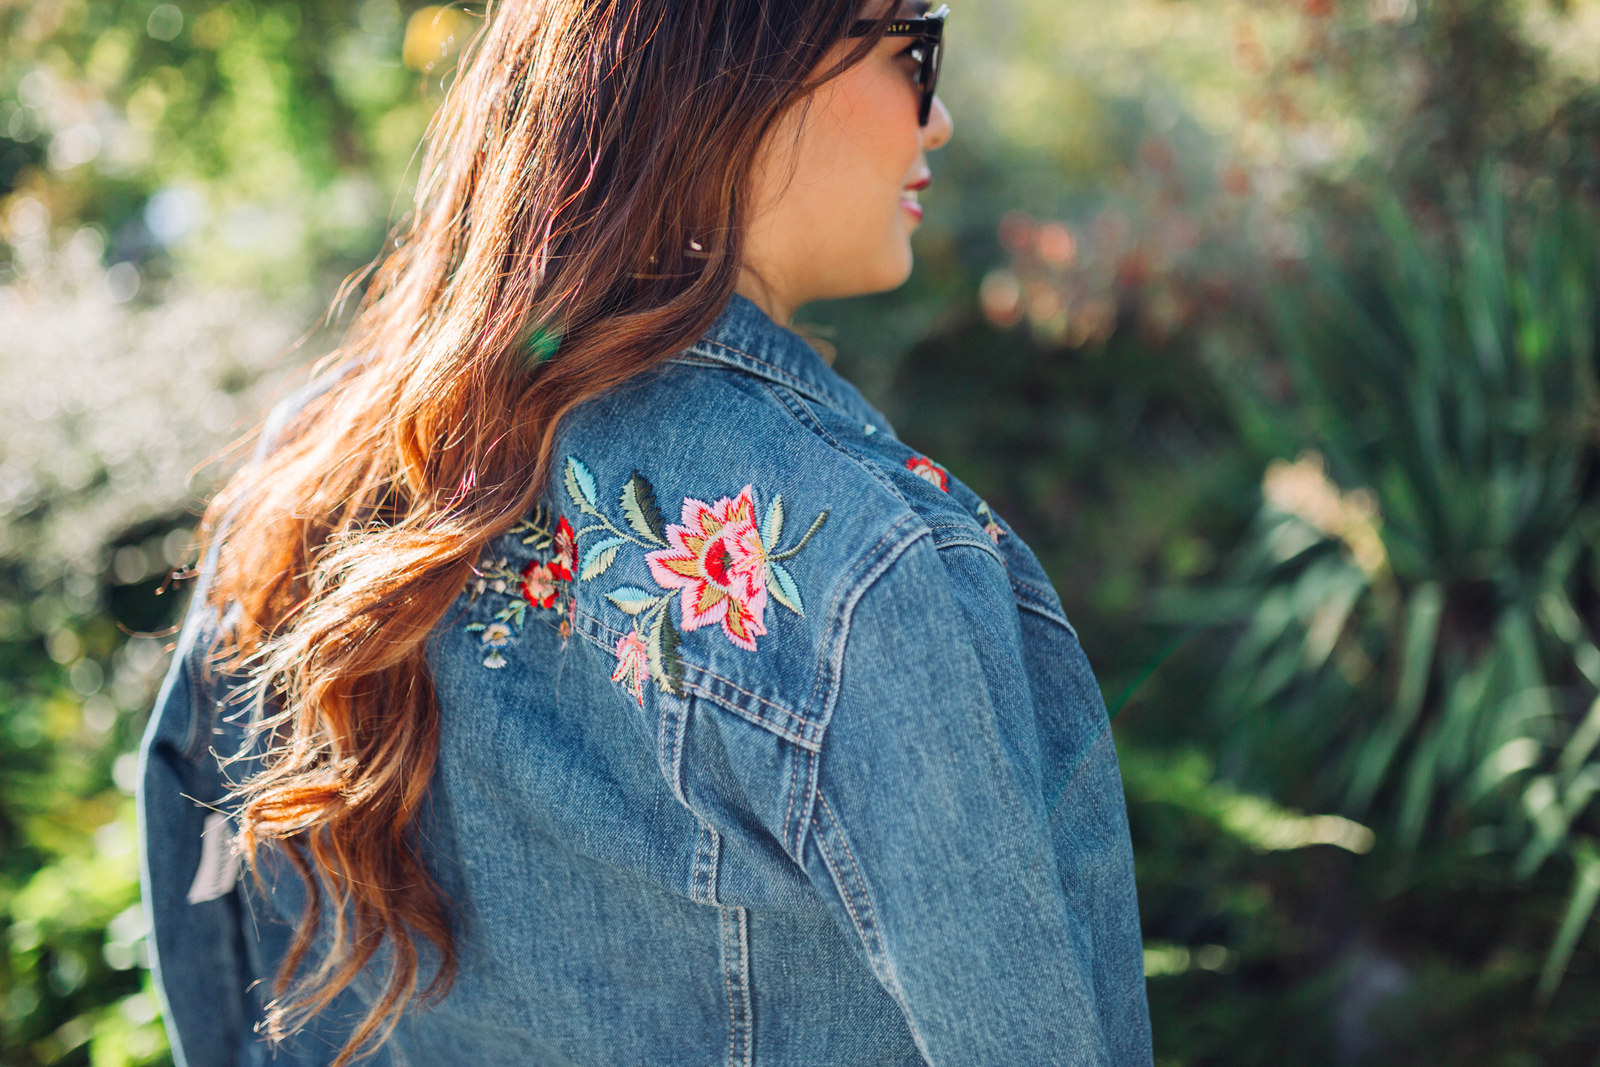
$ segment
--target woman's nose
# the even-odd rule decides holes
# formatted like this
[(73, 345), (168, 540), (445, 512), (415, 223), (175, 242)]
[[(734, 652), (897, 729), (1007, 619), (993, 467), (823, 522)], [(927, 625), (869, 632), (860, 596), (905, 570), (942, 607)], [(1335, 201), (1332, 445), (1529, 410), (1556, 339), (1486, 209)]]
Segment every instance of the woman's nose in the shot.
[(925, 150), (935, 150), (949, 141), (953, 133), (953, 124), (951, 116), (939, 96), (935, 94), (931, 104), (928, 121), (923, 131), (924, 146)]

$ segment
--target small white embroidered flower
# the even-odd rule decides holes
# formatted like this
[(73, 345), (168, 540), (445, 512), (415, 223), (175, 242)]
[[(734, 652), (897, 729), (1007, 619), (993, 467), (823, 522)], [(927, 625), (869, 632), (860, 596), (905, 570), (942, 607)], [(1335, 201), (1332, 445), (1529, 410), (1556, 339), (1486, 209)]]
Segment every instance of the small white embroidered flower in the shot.
[(507, 662), (502, 654), (497, 650), (491, 652), (483, 661), (484, 666), (491, 669), (498, 669), (504, 667)]
[(513, 633), (511, 627), (503, 621), (495, 621), (485, 626), (481, 639), (484, 645), (494, 649), (499, 649), (505, 647)]

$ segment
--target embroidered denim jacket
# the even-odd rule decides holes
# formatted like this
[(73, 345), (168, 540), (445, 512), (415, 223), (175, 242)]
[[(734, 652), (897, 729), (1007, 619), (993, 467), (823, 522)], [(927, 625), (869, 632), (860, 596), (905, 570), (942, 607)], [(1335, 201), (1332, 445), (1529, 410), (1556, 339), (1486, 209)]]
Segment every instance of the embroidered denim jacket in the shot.
[[(558, 434), (557, 475), (537, 508), (484, 552), (475, 578), (430, 635), (427, 653), (441, 708), (440, 753), (421, 830), (429, 864), (454, 906), (460, 976), (442, 1002), (408, 1011), (374, 1062), (387, 1064), (564, 1065), (1150, 1064), (1152, 1058), (1128, 825), (1107, 712), (1077, 636), (1032, 552), (974, 492), (913, 448), (800, 338), (736, 295), (699, 344), (568, 416)], [(195, 596), (141, 751), (141, 863), (157, 981), (179, 1065), (327, 1063), (377, 987), (377, 966), (273, 1058), (252, 1029), (304, 899), (297, 875), (267, 852), (262, 891), (228, 861), (220, 753), (242, 738), (226, 682), (201, 668), (218, 623)]]

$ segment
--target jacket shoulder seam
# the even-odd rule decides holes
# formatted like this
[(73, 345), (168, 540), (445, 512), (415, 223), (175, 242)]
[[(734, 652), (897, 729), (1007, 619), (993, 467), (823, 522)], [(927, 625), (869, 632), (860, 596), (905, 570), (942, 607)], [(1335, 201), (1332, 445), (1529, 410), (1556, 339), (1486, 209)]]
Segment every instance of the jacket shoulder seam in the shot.
[(847, 458), (864, 473), (889, 492), (903, 506), (912, 511), (910, 503), (896, 485), (872, 464), (829, 432), (805, 403), (800, 392), (777, 383), (767, 383), (766, 387), (782, 407), (786, 409), (794, 420), (838, 453)]
[[(815, 744), (804, 759), (791, 760), (791, 776), (783, 826), (793, 856), (802, 856), (805, 837), (810, 824), (818, 787), (819, 761), (818, 756), (837, 695), (850, 626), (857, 604), (868, 589), (916, 542), (931, 535), (929, 529), (914, 512), (907, 512), (894, 521), (871, 549), (859, 556), (842, 582), (838, 583), (826, 615), (827, 623), (820, 645), (820, 652), (804, 714), (807, 735)], [(807, 769), (802, 782), (799, 769), (803, 761)]]

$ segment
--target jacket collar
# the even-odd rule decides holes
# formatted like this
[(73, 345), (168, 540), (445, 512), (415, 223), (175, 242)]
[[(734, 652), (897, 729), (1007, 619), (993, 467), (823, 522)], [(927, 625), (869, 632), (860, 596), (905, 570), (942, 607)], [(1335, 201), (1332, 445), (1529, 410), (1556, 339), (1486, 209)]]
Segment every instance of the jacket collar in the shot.
[(781, 385), (852, 418), (882, 421), (856, 389), (829, 366), (817, 351), (797, 333), (774, 322), (753, 300), (735, 292), (729, 302), (698, 342), (681, 352), (673, 361), (692, 363), (714, 363), (729, 366)]

